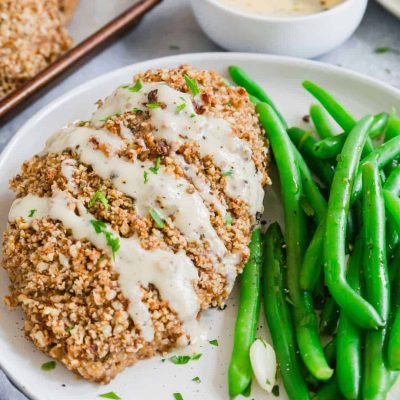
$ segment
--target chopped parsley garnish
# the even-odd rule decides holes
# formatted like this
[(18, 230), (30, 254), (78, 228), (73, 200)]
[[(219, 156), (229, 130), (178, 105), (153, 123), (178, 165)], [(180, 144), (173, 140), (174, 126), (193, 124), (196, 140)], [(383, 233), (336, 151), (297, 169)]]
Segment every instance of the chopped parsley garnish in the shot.
[(220, 174), (225, 177), (228, 176), (232, 175), (233, 173), (233, 171), (231, 170), (227, 170), (229, 171), (224, 171)]
[(196, 382), (197, 383), (201, 383), (201, 379), (197, 376), (193, 378), (192, 381)]
[(200, 88), (199, 90), (198, 84), (196, 80), (191, 78), (186, 74), (185, 73), (184, 77), (186, 84), (189, 89), (194, 97), (196, 97), (200, 92)]
[(41, 365), (41, 369), (44, 371), (48, 371), (52, 370), (56, 368), (56, 362), (54, 361), (51, 361), (47, 362)]
[(36, 209), (31, 209), (29, 213), (28, 217), (33, 217), (36, 212)]
[(131, 111), (135, 113), (139, 112), (142, 110), (136, 107), (134, 107), (134, 109), (133, 107)]
[(160, 168), (160, 164), (161, 160), (160, 157), (157, 157), (156, 161), (154, 166), (149, 168), (150, 171), (154, 174), (158, 174)]
[(104, 232), (104, 231), (106, 227), (106, 223), (100, 220), (92, 220), (90, 221), (92, 225), (95, 230), (95, 232), (99, 234)]
[(214, 346), (219, 346), (219, 343), (217, 339), (215, 339), (208, 342), (210, 343), (210, 344)]
[(117, 400), (121, 400), (121, 398), (114, 392), (108, 392), (106, 393), (97, 395), (99, 396), (99, 397), (108, 399)]
[(167, 360), (164, 358), (160, 360), (162, 361), (161, 362), (163, 363)]
[(147, 170), (146, 172), (145, 170), (143, 174), (144, 179), (144, 183), (145, 185), (148, 181), (149, 179)]
[(231, 213), (227, 213), (225, 217), (225, 221), (227, 225), (232, 225), (232, 220), (233, 222), (232, 218)]
[(114, 235), (113, 233), (106, 230), (106, 226), (107, 226), (105, 222), (98, 220), (92, 220), (90, 221), (97, 234), (103, 233), (104, 234), (106, 239), (107, 245), (111, 248), (113, 257), (114, 259), (116, 253), (120, 248), (120, 242), (119, 238)]
[(272, 390), (272, 394), (277, 397), (279, 397), (280, 393), (280, 389), (278, 385), (275, 385)]
[(194, 114), (193, 112), (190, 116), (190, 118), (195, 118), (196, 116), (195, 112)]
[(180, 104), (179, 106), (177, 106), (176, 110), (178, 113), (182, 111), (182, 110), (186, 108), (186, 103), (184, 103)]
[(160, 229), (163, 229), (165, 226), (165, 224), (160, 217), (155, 209), (151, 208), (149, 210), (150, 215), (156, 224)]
[(70, 326), (66, 328), (66, 332), (70, 332), (76, 327), (74, 326)]
[(150, 109), (156, 109), (161, 107), (160, 103), (148, 103), (144, 105), (146, 106), (146, 107)]
[(113, 256), (114, 259), (116, 254), (120, 248), (120, 242), (119, 238), (115, 236), (110, 232), (106, 231), (107, 232), (104, 232), (108, 246), (111, 248)]
[(115, 113), (115, 114), (107, 116), (99, 121), (104, 122), (106, 122), (111, 119), (115, 116), (115, 117), (119, 117), (120, 115), (120, 113)]
[(391, 47), (379, 47), (375, 49), (375, 53), (381, 54), (386, 53), (392, 53), (398, 55), (400, 55), (400, 49), (396, 49)]
[(135, 84), (136, 85), (126, 85), (121, 88), (123, 88), (128, 90), (132, 92), (139, 92), (142, 88), (142, 82), (139, 80), (137, 80)]
[(84, 126), (85, 124), (91, 122), (89, 121), (83, 121), (83, 120), (79, 122), (79, 126)]
[(170, 358), (169, 360), (173, 363), (179, 365), (187, 364), (190, 360), (198, 360), (201, 358), (202, 354), (200, 353), (195, 353), (191, 356), (187, 355), (175, 355), (171, 357)]
[(88, 204), (89, 209), (90, 208), (93, 207), (97, 200), (98, 201), (107, 209), (109, 207), (108, 200), (105, 195), (101, 190), (97, 190), (94, 195), (90, 200)]
[(173, 393), (174, 399), (177, 400), (184, 400), (184, 399), (181, 393), (177, 392), (178, 393)]
[(171, 357), (170, 356), (170, 361), (175, 364), (180, 365), (186, 364), (191, 360), (191, 356), (185, 355), (187, 356), (183, 355), (179, 356), (175, 355)]

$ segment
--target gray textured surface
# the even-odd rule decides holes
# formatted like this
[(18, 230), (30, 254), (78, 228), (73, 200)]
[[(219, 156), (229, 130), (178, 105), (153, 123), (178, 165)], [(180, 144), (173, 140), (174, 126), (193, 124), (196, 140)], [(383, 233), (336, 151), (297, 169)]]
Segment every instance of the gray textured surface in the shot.
[[(62, 82), (58, 84), (18, 115), (6, 123), (0, 122), (0, 151), (8, 141), (27, 119), (60, 95), (86, 81), (107, 72), (123, 66), (153, 58), (182, 53), (197, 52), (222, 51), (219, 47), (215, 45), (201, 32), (194, 19), (187, 0), (164, 0), (163, 4), (156, 8), (151, 14), (146, 17), (136, 29), (97, 56)], [(367, 13), (361, 25), (352, 38), (336, 50), (320, 58), (321, 61), (343, 66), (381, 80), (400, 88), (400, 56), (391, 53), (375, 54), (374, 50), (378, 47), (400, 47), (400, 21), (392, 16), (375, 3), (370, 1)], [(4, 374), (0, 371), (0, 400), (27, 400), (9, 384)]]

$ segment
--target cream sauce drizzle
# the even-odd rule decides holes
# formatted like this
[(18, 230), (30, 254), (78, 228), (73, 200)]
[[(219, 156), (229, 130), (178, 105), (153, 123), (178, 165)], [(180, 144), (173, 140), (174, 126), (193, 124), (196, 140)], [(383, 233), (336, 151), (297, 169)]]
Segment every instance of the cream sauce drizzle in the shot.
[[(97, 248), (101, 249), (109, 255), (114, 269), (119, 273), (121, 289), (125, 296), (130, 300), (129, 307), (129, 312), (135, 322), (141, 330), (142, 335), (145, 340), (150, 341), (154, 339), (154, 330), (149, 310), (142, 300), (142, 293), (141, 286), (147, 287), (151, 282), (157, 287), (162, 298), (168, 301), (171, 308), (177, 312), (184, 325), (186, 331), (194, 341), (196, 336), (197, 324), (196, 318), (199, 311), (199, 302), (193, 285), (198, 278), (197, 269), (183, 251), (176, 254), (169, 251), (158, 249), (149, 251), (142, 248), (138, 239), (133, 237), (127, 239), (121, 237), (108, 226), (107, 230), (120, 240), (120, 248), (113, 259), (110, 247), (108, 246), (104, 235), (96, 233), (90, 221), (96, 218), (89, 213), (80, 201), (69, 197), (61, 191), (55, 191), (52, 198), (41, 198), (30, 194), (23, 198), (15, 200), (9, 212), (9, 222), (14, 221), (17, 217), (22, 217), (29, 222), (37, 218), (49, 218), (61, 221), (66, 229), (71, 229), (73, 236), (77, 239), (86, 239), (93, 243)], [(37, 210), (33, 218), (28, 218), (29, 212), (33, 209)], [(74, 212), (75, 207), (78, 211), (79, 215)]]
[[(103, 179), (110, 179), (116, 189), (135, 199), (135, 207), (139, 215), (144, 216), (148, 215), (150, 208), (155, 209), (162, 219), (174, 216), (173, 223), (189, 241), (200, 241), (203, 237), (208, 240), (211, 252), (220, 260), (228, 253), (224, 244), (215, 231), (211, 224), (209, 212), (198, 192), (188, 193), (189, 183), (184, 179), (174, 176), (161, 167), (156, 175), (148, 170), (155, 164), (148, 162), (142, 162), (136, 159), (133, 163), (118, 157), (117, 152), (125, 146), (124, 140), (106, 130), (97, 130), (85, 127), (62, 128), (47, 141), (46, 148), (47, 153), (60, 152), (68, 148), (74, 149), (83, 163), (91, 165), (94, 171)], [(106, 146), (108, 154), (96, 150), (92, 141)], [(148, 171), (148, 183), (144, 184), (144, 171)], [(219, 267), (234, 268), (230, 263), (224, 263)]]
[[(189, 141), (197, 142), (201, 156), (210, 155), (217, 166), (224, 172), (232, 171), (232, 174), (226, 177), (227, 183), (226, 189), (229, 196), (241, 198), (249, 204), (250, 212), (253, 216), (258, 212), (263, 212), (263, 201), (264, 193), (262, 185), (262, 174), (257, 170), (251, 157), (252, 153), (250, 144), (245, 140), (240, 139), (233, 134), (230, 123), (224, 119), (205, 115), (196, 115), (191, 95), (175, 90), (162, 82), (160, 83), (143, 83), (141, 91), (133, 92), (121, 87), (117, 89), (106, 99), (101, 107), (93, 114), (92, 121), (97, 127), (101, 127), (108, 116), (129, 111), (136, 107), (142, 110), (147, 110), (148, 96), (150, 91), (157, 90), (158, 102), (166, 104), (165, 108), (148, 109), (151, 115), (151, 122), (155, 129), (153, 133), (156, 137), (163, 138), (169, 141), (174, 149)], [(176, 108), (184, 103), (186, 107), (179, 112)]]

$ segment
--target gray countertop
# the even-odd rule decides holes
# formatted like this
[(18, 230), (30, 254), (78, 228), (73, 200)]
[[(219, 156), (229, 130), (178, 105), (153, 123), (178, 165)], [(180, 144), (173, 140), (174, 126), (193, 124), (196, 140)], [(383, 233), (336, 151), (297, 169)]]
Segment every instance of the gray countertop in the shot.
[[(64, 93), (86, 81), (112, 70), (127, 65), (149, 59), (181, 53), (223, 51), (205, 36), (195, 22), (188, 0), (164, 0), (164, 2), (145, 17), (138, 27), (94, 58), (67, 78), (55, 86), (18, 115), (5, 123), (0, 122), (0, 151), (22, 124), (39, 110)], [(400, 88), (400, 56), (392, 53), (377, 54), (373, 51), (378, 47), (400, 47), (400, 21), (388, 13), (374, 2), (370, 1), (366, 15), (362, 23), (351, 39), (334, 51), (320, 58), (321, 61), (342, 66), (381, 80)], [(18, 393), (8, 384), (6, 379), (0, 370), (0, 400), (21, 400), (26, 398)]]

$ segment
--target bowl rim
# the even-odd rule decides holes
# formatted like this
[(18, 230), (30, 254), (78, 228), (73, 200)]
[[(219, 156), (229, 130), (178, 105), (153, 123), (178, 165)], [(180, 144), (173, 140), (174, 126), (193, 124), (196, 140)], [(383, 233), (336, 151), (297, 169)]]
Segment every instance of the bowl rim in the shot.
[(241, 11), (227, 6), (223, 4), (218, 0), (191, 0), (192, 4), (196, 4), (203, 1), (219, 9), (224, 12), (237, 17), (245, 18), (249, 20), (262, 21), (264, 22), (275, 23), (306, 22), (318, 19), (318, 18), (329, 17), (342, 12), (357, 2), (367, 4), (368, 0), (345, 0), (341, 3), (327, 10), (311, 14), (295, 16), (271, 16), (259, 15), (254, 13)]

